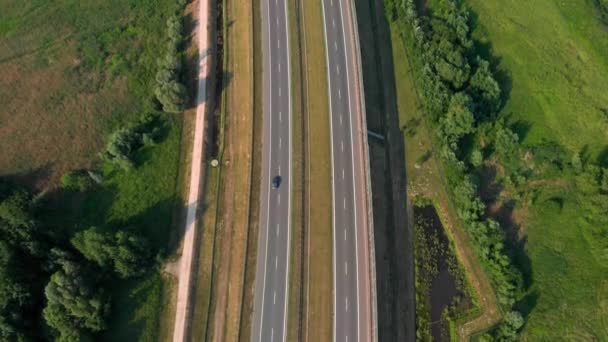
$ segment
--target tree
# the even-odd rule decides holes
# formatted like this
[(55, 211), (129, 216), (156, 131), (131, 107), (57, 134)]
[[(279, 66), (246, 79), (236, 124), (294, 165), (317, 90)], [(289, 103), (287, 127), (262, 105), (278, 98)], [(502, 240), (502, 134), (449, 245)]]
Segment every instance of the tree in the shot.
[(503, 126), (502, 124), (499, 124), (496, 133), (494, 145), (496, 150), (498, 154), (504, 157), (510, 157), (517, 149), (519, 138), (516, 133), (515, 133), (508, 128)]
[(106, 319), (110, 307), (109, 300), (104, 291), (94, 279), (82, 266), (71, 260), (64, 260), (59, 270), (52, 275), (45, 289), (47, 304), (43, 311), (43, 315), (49, 326), (58, 331), (60, 341), (79, 341), (91, 331), (96, 333), (106, 328)]
[(472, 111), (472, 105), (471, 98), (467, 95), (463, 93), (457, 93), (451, 98), (447, 114), (442, 121), (443, 132), (449, 141), (454, 141), (467, 134), (473, 132), (475, 123), (475, 120)]
[(603, 168), (602, 171), (602, 176), (600, 184), (600, 187), (602, 191), (608, 193), (608, 168)]
[(478, 113), (477, 120), (493, 120), (500, 106), (500, 102), (501, 90), (492, 73), (489, 67), (489, 62), (479, 57), (477, 59), (478, 66), (476, 71), (470, 81), (470, 93), (476, 105), (476, 113)]
[(40, 233), (33, 217), (30, 212), (31, 200), (31, 196), (25, 190), (15, 190), (6, 198), (0, 202), (0, 231), (4, 236), (5, 241), (15, 246), (18, 246), (26, 250), (35, 255), (42, 255), (44, 243), (40, 239)]
[(504, 315), (503, 321), (499, 327), (497, 332), (497, 336), (500, 341), (517, 341), (517, 333), (519, 329), (523, 326), (524, 320), (521, 314), (517, 311), (511, 311)]
[(158, 100), (162, 104), (164, 112), (171, 113), (178, 113), (184, 110), (187, 99), (186, 88), (180, 83), (176, 80), (173, 79), (168, 82), (158, 85), (155, 90), (155, 94)]
[(122, 278), (126, 278), (142, 274), (147, 268), (150, 258), (150, 254), (147, 241), (143, 238), (124, 231), (119, 231), (114, 234), (102, 231), (94, 226), (84, 231), (77, 233), (72, 240), (72, 244), (89, 260), (94, 262), (102, 268), (113, 268)]
[(482, 165), (483, 161), (483, 156), (482, 152), (478, 149), (476, 149), (471, 153), (470, 160), (471, 164), (475, 167), (478, 167)]
[(572, 159), (571, 164), (573, 168), (576, 173), (579, 173), (583, 171), (583, 165), (580, 154), (579, 152), (575, 152), (573, 155)]
[(27, 327), (30, 322), (25, 312), (31, 308), (32, 302), (32, 296), (31, 291), (23, 277), (22, 267), (19, 263), (20, 258), (16, 258), (16, 252), (14, 248), (0, 240), (0, 339), (4, 341), (22, 341), (27, 339)]

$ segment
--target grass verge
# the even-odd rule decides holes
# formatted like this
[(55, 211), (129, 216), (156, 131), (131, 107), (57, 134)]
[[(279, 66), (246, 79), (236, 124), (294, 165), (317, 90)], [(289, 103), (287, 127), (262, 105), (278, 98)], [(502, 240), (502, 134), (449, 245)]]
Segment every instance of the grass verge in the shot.
[(225, 124), (221, 124), (223, 128), (223, 149), (221, 158), (222, 170), (220, 185), (219, 214), (216, 228), (217, 240), (214, 263), (210, 320), (207, 336), (208, 340), (225, 340), (234, 341), (239, 340), (242, 314), (248, 245), (250, 235), (250, 201), (252, 182), (252, 166), (251, 162), (253, 137), (253, 35), (252, 3), (238, 1), (226, 0), (223, 2), (224, 20), (224, 69), (222, 90), (225, 92), (222, 112), (225, 113)]
[(331, 166), (328, 89), (326, 72), (326, 63), (324, 37), (321, 4), (320, 0), (302, 0), (299, 7), (302, 28), (303, 60), (304, 113), (306, 125), (305, 132), (306, 168), (303, 175), (306, 180), (305, 220), (306, 228), (304, 297), (303, 337), (305, 341), (328, 341), (332, 339), (333, 315), (333, 288), (332, 251), (333, 247), (332, 222)]
[(291, 248), (289, 274), (289, 292), (287, 339), (291, 341), (302, 340), (303, 336), (304, 285), (305, 239), (305, 217), (304, 206), (306, 181), (304, 177), (305, 157), (304, 151), (305, 139), (305, 129), (304, 114), (305, 106), (303, 94), (303, 73), (302, 44), (300, 6), (299, 1), (287, 1), (288, 23), (291, 92), (292, 105), (291, 112), (292, 139), (291, 146), (292, 193), (291, 212)]

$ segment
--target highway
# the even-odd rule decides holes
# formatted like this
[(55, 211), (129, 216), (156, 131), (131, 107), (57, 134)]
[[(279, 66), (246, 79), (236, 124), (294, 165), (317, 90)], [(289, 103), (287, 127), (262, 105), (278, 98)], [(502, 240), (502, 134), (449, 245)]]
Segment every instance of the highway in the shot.
[(355, 40), (357, 36), (353, 22), (350, 0), (323, 0), (323, 11), (328, 84), (329, 88), (331, 137), (333, 217), (333, 239), (334, 307), (333, 338), (335, 342), (372, 341), (371, 293), (369, 255), (365, 173), (364, 142), (362, 135), (366, 133), (366, 128), (362, 126), (364, 111), (361, 105), (361, 95), (358, 80), (357, 54)]
[[(261, 0), (261, 6), (263, 57), (263, 140), (260, 215), (255, 284), (253, 322), (251, 340), (261, 342), (286, 341), (290, 240), (291, 182), (291, 99), (288, 30), (286, 0)], [(272, 179), (276, 176), (280, 176), (282, 180), (279, 189), (272, 189)]]

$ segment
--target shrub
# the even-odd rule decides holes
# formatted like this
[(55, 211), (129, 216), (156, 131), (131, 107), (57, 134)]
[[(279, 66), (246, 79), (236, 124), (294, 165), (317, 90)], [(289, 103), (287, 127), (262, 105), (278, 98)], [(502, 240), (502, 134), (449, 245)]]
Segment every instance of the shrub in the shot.
[(82, 192), (88, 190), (93, 186), (93, 182), (91, 178), (88, 174), (81, 171), (70, 171), (62, 176), (61, 181), (61, 187), (67, 190), (78, 191)]

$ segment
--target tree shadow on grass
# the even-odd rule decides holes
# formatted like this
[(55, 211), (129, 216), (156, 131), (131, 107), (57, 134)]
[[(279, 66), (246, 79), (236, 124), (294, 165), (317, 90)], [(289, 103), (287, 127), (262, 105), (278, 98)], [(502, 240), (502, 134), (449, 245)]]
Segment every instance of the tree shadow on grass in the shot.
[[(510, 96), (513, 86), (512, 73), (506, 68), (502, 67), (502, 58), (496, 54), (492, 44), (489, 40), (479, 41), (481, 40), (473, 40), (473, 49), (475, 53), (486, 60), (490, 63), (490, 68), (493, 74), (501, 89), (501, 105), (499, 108), (498, 112), (503, 109)], [(479, 15), (470, 8), (468, 8), (469, 16), (469, 26), (472, 32), (479, 24)]]
[(533, 272), (531, 260), (526, 251), (527, 237), (521, 235), (521, 225), (514, 220), (514, 211), (516, 208), (516, 202), (510, 199), (501, 203), (500, 207), (487, 214), (499, 222), (505, 233), (507, 251), (509, 256), (522, 275), (524, 293), (517, 294), (524, 297), (521, 297), (515, 308), (519, 310), (525, 318), (535, 307), (539, 296), (538, 292), (534, 290), (531, 291), (533, 283)]

